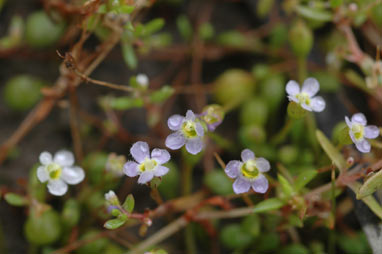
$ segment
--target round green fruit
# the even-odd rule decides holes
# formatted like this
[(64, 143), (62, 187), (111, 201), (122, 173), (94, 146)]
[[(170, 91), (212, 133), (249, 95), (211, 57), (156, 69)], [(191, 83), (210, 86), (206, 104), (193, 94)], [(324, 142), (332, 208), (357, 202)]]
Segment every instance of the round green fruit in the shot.
[(62, 22), (56, 23), (43, 11), (37, 11), (28, 16), (26, 23), (26, 27), (25, 36), (26, 41), (31, 47), (38, 48), (42, 48), (47, 47), (53, 44), (58, 41), (63, 33), (66, 25)]
[(12, 109), (16, 111), (24, 111), (29, 109), (38, 102), (42, 95), (40, 90), (43, 86), (44, 82), (32, 76), (28, 75), (19, 75), (13, 77), (7, 81), (3, 89), (3, 94), (4, 100), (7, 106)]
[(39, 215), (32, 212), (28, 218), (24, 226), (24, 232), (26, 237), (29, 242), (38, 245), (45, 245), (50, 244), (58, 240), (60, 236), (61, 232), (61, 228), (60, 219), (59, 215), (53, 210), (49, 210)]

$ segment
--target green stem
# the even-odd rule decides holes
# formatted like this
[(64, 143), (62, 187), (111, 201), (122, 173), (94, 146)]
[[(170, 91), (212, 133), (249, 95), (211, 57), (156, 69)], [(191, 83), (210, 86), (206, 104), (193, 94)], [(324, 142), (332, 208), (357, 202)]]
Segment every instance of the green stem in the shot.
[(271, 143), (273, 145), (277, 145), (283, 142), (287, 136), (290, 130), (293, 125), (293, 121), (292, 119), (288, 119), (285, 124), (283, 128), (272, 138)]
[(306, 58), (304, 57), (300, 57), (297, 59), (298, 71), (298, 78), (300, 83), (302, 84), (305, 79), (306, 79), (307, 75), (307, 71), (306, 64), (307, 66)]

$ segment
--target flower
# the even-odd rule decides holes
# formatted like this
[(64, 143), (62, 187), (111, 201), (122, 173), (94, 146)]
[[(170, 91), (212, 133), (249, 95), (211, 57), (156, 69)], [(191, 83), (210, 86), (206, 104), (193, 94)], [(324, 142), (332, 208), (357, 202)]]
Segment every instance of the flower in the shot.
[(113, 190), (109, 190), (109, 192), (105, 193), (105, 198), (109, 205), (110, 204), (112, 206), (118, 206), (120, 205), (119, 200), (117, 196)]
[(166, 139), (165, 143), (167, 147), (173, 150), (180, 149), (184, 145), (186, 146), (186, 150), (190, 153), (195, 155), (201, 151), (204, 145), (202, 138), (204, 135), (204, 129), (200, 122), (196, 121), (196, 117), (194, 113), (190, 110), (188, 110), (185, 117), (179, 115), (175, 115), (171, 116), (168, 120), (168, 127), (175, 132), (169, 135)]
[(244, 193), (249, 191), (250, 187), (256, 192), (261, 193), (265, 193), (268, 188), (268, 180), (262, 173), (266, 172), (270, 170), (270, 165), (268, 161), (264, 158), (256, 158), (254, 153), (248, 149), (244, 149), (241, 154), (242, 161), (234, 160), (231, 161), (226, 165), (225, 172), (230, 178), (237, 178), (233, 184), (233, 189), (236, 194)]
[(286, 91), (288, 95), (288, 99), (297, 103), (306, 110), (311, 111), (319, 112), (323, 111), (326, 105), (324, 99), (320, 96), (312, 97), (316, 95), (319, 90), (319, 82), (314, 78), (309, 78), (304, 81), (301, 91), (299, 85), (296, 81), (292, 80), (287, 83), (286, 87)]
[(119, 177), (123, 175), (123, 167), (126, 162), (126, 160), (125, 156), (121, 155), (118, 155), (114, 153), (110, 153), (112, 154), (109, 154), (105, 167), (106, 171), (111, 172), (114, 176)]
[(40, 154), (39, 159), (42, 165), (38, 167), (37, 171), (37, 175), (38, 179), (42, 182), (48, 182), (47, 186), (50, 193), (57, 196), (62, 196), (67, 192), (68, 188), (67, 184), (74, 185), (80, 183), (84, 179), (85, 175), (84, 170), (80, 167), (74, 165), (75, 160), (72, 152), (64, 150), (62, 150), (55, 153), (54, 157), (52, 157), (51, 153), (45, 151)]
[(149, 80), (147, 76), (148, 75), (142, 74), (138, 74), (136, 77), (136, 81), (140, 87), (141, 86), (143, 88), (147, 88), (149, 84)]
[(169, 170), (170, 169), (162, 165), (170, 160), (170, 155), (168, 151), (164, 149), (159, 149), (157, 148), (153, 149), (150, 156), (148, 144), (146, 142), (138, 141), (131, 147), (130, 152), (136, 162), (132, 161), (128, 161), (124, 166), (124, 172), (127, 176), (132, 177), (139, 175), (138, 183), (144, 184), (152, 180), (154, 176), (160, 177), (168, 173)]
[(220, 105), (214, 104), (210, 105), (206, 105), (208, 106), (204, 107), (202, 113), (200, 114), (201, 118), (206, 124), (209, 131), (214, 131), (222, 122), (224, 118), (225, 113), (223, 108)]
[(378, 137), (379, 135), (379, 129), (378, 127), (374, 125), (370, 125), (366, 126), (367, 122), (365, 115), (361, 113), (356, 113), (351, 117), (351, 121), (347, 116), (345, 116), (345, 120), (347, 125), (349, 128), (349, 134), (356, 147), (360, 152), (365, 153), (370, 152), (371, 147), (369, 142), (365, 139), (374, 139)]

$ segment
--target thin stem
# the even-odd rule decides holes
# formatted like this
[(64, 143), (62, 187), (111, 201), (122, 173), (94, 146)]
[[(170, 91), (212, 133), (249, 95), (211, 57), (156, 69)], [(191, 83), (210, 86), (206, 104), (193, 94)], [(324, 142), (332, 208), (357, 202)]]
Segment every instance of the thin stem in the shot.
[(289, 118), (288, 119), (285, 124), (283, 128), (271, 139), (271, 144), (273, 145), (277, 145), (283, 142), (285, 139), (290, 130), (293, 125), (293, 120)]
[(297, 59), (298, 69), (298, 78), (300, 83), (302, 84), (305, 79), (306, 79), (307, 75), (307, 70), (306, 65), (307, 67), (307, 62), (305, 57), (300, 57)]

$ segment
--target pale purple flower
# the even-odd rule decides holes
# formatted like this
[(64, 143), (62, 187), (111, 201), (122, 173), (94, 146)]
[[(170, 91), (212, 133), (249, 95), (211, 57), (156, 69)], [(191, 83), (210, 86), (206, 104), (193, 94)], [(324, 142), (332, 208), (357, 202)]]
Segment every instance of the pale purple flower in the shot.
[(363, 153), (367, 153), (371, 151), (371, 146), (367, 139), (374, 139), (378, 137), (380, 132), (378, 127), (374, 125), (370, 125), (366, 126), (367, 122), (365, 115), (361, 113), (356, 113), (351, 117), (351, 121), (346, 115), (345, 118), (346, 124), (348, 125), (349, 129), (349, 134), (356, 147), (359, 151)]
[(170, 169), (162, 165), (170, 160), (170, 155), (168, 151), (164, 149), (159, 149), (157, 148), (153, 149), (150, 156), (149, 146), (146, 142), (138, 141), (131, 147), (130, 152), (135, 161), (128, 161), (124, 166), (123, 170), (126, 175), (130, 177), (135, 177), (139, 174), (138, 183), (144, 184), (152, 180), (153, 176), (160, 177), (168, 173), (169, 170)]
[(202, 150), (204, 145), (203, 143), (204, 129), (200, 122), (196, 118), (195, 114), (190, 110), (188, 110), (185, 117), (179, 115), (175, 115), (171, 116), (168, 120), (168, 127), (175, 132), (169, 135), (166, 139), (165, 143), (167, 147), (173, 150), (179, 149), (185, 145), (188, 152), (194, 155), (198, 153)]
[(314, 78), (309, 78), (305, 80), (301, 90), (299, 85), (296, 81), (292, 80), (287, 83), (286, 87), (286, 91), (288, 95), (288, 99), (297, 103), (306, 110), (311, 111), (319, 112), (323, 111), (326, 105), (324, 99), (320, 96), (315, 96), (319, 90), (320, 85), (318, 81)]
[(62, 150), (55, 153), (54, 157), (48, 152), (42, 152), (39, 157), (40, 162), (42, 165), (37, 168), (37, 178), (42, 182), (48, 182), (47, 186), (50, 193), (57, 196), (62, 196), (67, 192), (68, 188), (67, 184), (74, 185), (80, 183), (84, 179), (85, 175), (84, 170), (78, 166), (74, 166), (74, 156), (72, 152), (64, 150)]
[(233, 191), (237, 194), (248, 192), (251, 187), (256, 192), (261, 193), (265, 193), (267, 190), (269, 185), (267, 179), (262, 173), (266, 172), (270, 170), (270, 165), (269, 161), (264, 158), (256, 158), (254, 153), (248, 149), (244, 149), (241, 154), (242, 161), (236, 160), (231, 161), (226, 165), (225, 172), (230, 178), (237, 178), (233, 184)]

